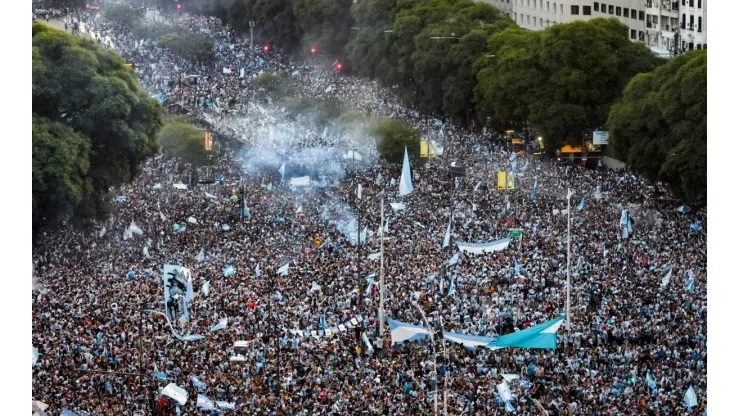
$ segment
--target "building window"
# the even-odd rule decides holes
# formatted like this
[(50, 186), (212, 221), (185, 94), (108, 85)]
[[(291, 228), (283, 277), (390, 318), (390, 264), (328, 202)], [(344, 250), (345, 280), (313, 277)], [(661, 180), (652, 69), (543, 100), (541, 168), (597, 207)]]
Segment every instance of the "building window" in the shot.
[(702, 17), (700, 17), (702, 16), (698, 17), (698, 26), (697, 30), (698, 32), (702, 32)]
[(643, 31), (639, 31), (638, 34), (638, 40), (644, 40), (644, 33)]
[(633, 19), (637, 19), (637, 13), (636, 9), (631, 9), (630, 13), (630, 17)]
[(644, 11), (640, 11), (639, 14), (639, 19), (640, 21), (644, 21), (645, 19), (645, 13)]
[(540, 9), (544, 9), (543, 6), (543, 0), (540, 0)]
[(691, 41), (689, 44), (689, 50), (693, 50), (694, 49), (694, 45)]
[(599, 4), (598, 2), (594, 2), (594, 6), (593, 7), (595, 12), (598, 12), (599, 10)]
[(697, 50), (701, 50), (702, 45), (701, 44), (697, 44), (696, 47)]
[(630, 35), (631, 39), (636, 39), (636, 32), (638, 32), (634, 29), (632, 29)]
[(514, 17), (513, 19), (516, 23), (517, 19), (517, 13), (515, 12), (513, 12)]
[(530, 0), (527, 0), (527, 7), (531, 7), (530, 2)]
[(702, 5), (702, 1), (700, 0), (698, 0), (697, 3), (697, 8), (701, 9)]
[(549, 0), (546, 4), (547, 6), (547, 10), (549, 13), (550, 9), (550, 3)]
[(601, 13), (606, 13), (606, 11), (607, 5), (602, 3), (601, 6)]
[(682, 14), (681, 29), (685, 29), (686, 27), (686, 15), (684, 14)]
[(611, 15), (615, 14), (614, 13), (614, 7), (613, 5), (609, 5), (608, 8), (608, 13)]
[(630, 17), (629, 16), (630, 9), (628, 8), (624, 8), (623, 11), (623, 16), (626, 18)]
[(540, 27), (543, 27), (544, 26), (543, 22), (543, 18), (540, 18)]
[(571, 15), (579, 15), (579, 6), (577, 5), (572, 5), (571, 8)]
[(591, 15), (591, 6), (583, 6), (583, 15)]
[(557, 3), (553, 3), (553, 13), (556, 13), (557, 11)]
[(527, 24), (528, 26), (531, 25), (530, 19), (530, 15), (527, 15)]
[(694, 15), (690, 15), (690, 19), (689, 28), (691, 30), (695, 30), (694, 23)]
[(560, 4), (560, 14), (563, 14), (563, 6), (564, 5)]
[(692, 7), (693, 9), (694, 5), (694, 0), (689, 0), (689, 7)]
[(686, 6), (686, 0), (682, 0), (682, 6)]
[(622, 8), (620, 7), (616, 7), (616, 16), (621, 16), (622, 14)]

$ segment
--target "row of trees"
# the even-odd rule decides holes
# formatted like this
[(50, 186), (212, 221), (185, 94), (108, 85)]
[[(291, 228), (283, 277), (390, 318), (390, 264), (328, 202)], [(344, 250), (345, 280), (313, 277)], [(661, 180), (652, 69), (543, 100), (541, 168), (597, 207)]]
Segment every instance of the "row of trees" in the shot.
[[(609, 128), (613, 153), (647, 178), (669, 182), (681, 196), (689, 200), (703, 200), (705, 193), (706, 171), (706, 129), (706, 65), (697, 64), (695, 60), (706, 60), (706, 52), (696, 52), (668, 62), (655, 56), (646, 46), (628, 40), (628, 28), (615, 19), (596, 19), (556, 25), (541, 31), (525, 30), (490, 5), (468, 0), (273, 0), (209, 0), (204, 2), (193, 2), (188, 6), (220, 18), (240, 32), (248, 33), (250, 20), (257, 21), (256, 34), (274, 46), (287, 51), (306, 50), (311, 47), (339, 58), (347, 58), (352, 69), (393, 89), (406, 104), (427, 112), (465, 123), (477, 120), (477, 125), (497, 131), (512, 129), (543, 137), (546, 151), (552, 155), (564, 144), (581, 145), (595, 130)], [(705, 82), (687, 89), (689, 75), (671, 76), (686, 72)], [(689, 111), (689, 117), (674, 116)]]

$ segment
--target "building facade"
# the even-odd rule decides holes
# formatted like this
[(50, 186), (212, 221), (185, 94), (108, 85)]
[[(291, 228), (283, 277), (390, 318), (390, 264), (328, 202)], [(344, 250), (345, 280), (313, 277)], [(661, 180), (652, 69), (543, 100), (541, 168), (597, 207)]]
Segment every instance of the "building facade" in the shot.
[(616, 18), (628, 27), (628, 36), (632, 41), (644, 43), (658, 54), (668, 56), (694, 49), (706, 49), (707, 40), (706, 21), (706, 0), (612, 0), (600, 1), (578, 0), (482, 0), (496, 7), (522, 27), (531, 30), (541, 30), (556, 24), (580, 20), (589, 20), (595, 18)]

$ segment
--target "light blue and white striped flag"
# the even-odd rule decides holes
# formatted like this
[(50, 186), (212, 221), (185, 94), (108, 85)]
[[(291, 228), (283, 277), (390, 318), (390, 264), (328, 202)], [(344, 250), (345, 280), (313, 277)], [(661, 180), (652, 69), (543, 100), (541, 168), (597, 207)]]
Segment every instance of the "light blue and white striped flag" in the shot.
[(227, 328), (228, 318), (222, 318), (218, 323), (218, 324), (211, 328), (211, 332), (214, 332), (219, 330)]
[(202, 292), (205, 297), (208, 297), (210, 292), (210, 285), (211, 285), (210, 281), (205, 281), (202, 286)]
[(576, 207), (577, 211), (582, 211), (585, 206), (585, 199), (582, 199), (578, 206)]
[(686, 391), (684, 396), (684, 400), (688, 408), (690, 409), (696, 406), (697, 406), (698, 402), (696, 394), (694, 390), (693, 386), (690, 386), (687, 391)]
[(368, 285), (365, 292), (365, 296), (369, 296), (372, 290), (372, 286), (374, 281), (375, 274), (371, 274), (371, 275), (367, 277)]
[(282, 265), (277, 271), (281, 276), (285, 276), (288, 275), (289, 263), (285, 263), (287, 264)]
[(232, 276), (235, 272), (235, 270), (233, 266), (231, 265), (229, 265), (223, 269), (223, 273), (224, 277), (228, 277)]
[(255, 273), (256, 277), (260, 277), (262, 272), (260, 266), (259, 262), (258, 264), (254, 271), (255, 271)]
[(456, 278), (452, 277), (450, 279), (450, 285), (448, 293), (448, 296), (453, 295), (455, 292), (456, 294), (456, 288), (455, 279)]
[(648, 371), (646, 377), (646, 382), (650, 388), (651, 389), (655, 389), (657, 385), (656, 381), (655, 381), (650, 372), (651, 371)]
[(226, 410), (235, 410), (235, 403), (232, 403), (224, 401), (217, 401), (216, 404), (219, 408)]
[(214, 408), (214, 402), (202, 394), (198, 394), (197, 399), (197, 407), (200, 408), (208, 410), (213, 410)]
[(530, 200), (534, 201), (538, 186), (538, 180), (539, 179), (535, 178), (535, 182), (532, 190), (530, 196)]

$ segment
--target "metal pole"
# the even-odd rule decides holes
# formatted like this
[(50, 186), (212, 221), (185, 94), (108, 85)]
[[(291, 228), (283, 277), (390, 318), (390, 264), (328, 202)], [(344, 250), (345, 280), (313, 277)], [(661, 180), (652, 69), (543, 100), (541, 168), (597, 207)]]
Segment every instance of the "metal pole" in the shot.
[(571, 210), (570, 208), (571, 192), (569, 188), (567, 196), (567, 209), (568, 213), (567, 218), (568, 223), (567, 224), (567, 288), (566, 297), (567, 295), (566, 304), (566, 328), (569, 332), (571, 328), (571, 312), (570, 308), (571, 300), (571, 271), (570, 267), (571, 261)]
[[(139, 374), (139, 385), (143, 384), (143, 379), (142, 375), (144, 374), (143, 369), (143, 349), (142, 340), (144, 336), (143, 333), (143, 318), (144, 314), (145, 304), (142, 304), (140, 313), (139, 332)], [(145, 402), (145, 407), (148, 411), (148, 396)]]
[(381, 249), (380, 254), (380, 288), (379, 325), (379, 338), (382, 339), (384, 331), (384, 322), (385, 318), (384, 307), (384, 297), (385, 293), (384, 276), (384, 246), (383, 242), (384, 226), (384, 195), (381, 195), (380, 202), (381, 200), (381, 213), (380, 236)]
[(249, 21), (250, 33), (250, 54), (252, 54), (254, 50), (253, 43), (253, 29), (255, 25), (255, 22), (253, 21)]
[[(434, 412), (435, 416), (438, 415), (438, 385), (439, 383), (436, 376), (437, 372), (437, 359), (436, 361), (437, 353), (436, 348), (434, 344), (434, 333), (433, 329), (429, 323), (428, 319), (418, 303), (414, 301), (414, 304), (420, 312), (429, 332), (432, 338), (433, 360), (435, 379), (434, 404)], [(446, 414), (446, 382), (445, 384), (445, 408), (444, 410)], [(444, 380), (446, 381), (446, 375)]]

